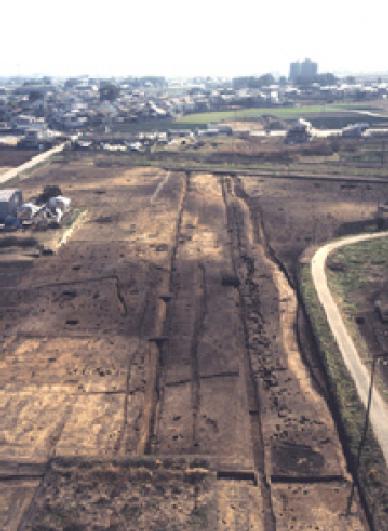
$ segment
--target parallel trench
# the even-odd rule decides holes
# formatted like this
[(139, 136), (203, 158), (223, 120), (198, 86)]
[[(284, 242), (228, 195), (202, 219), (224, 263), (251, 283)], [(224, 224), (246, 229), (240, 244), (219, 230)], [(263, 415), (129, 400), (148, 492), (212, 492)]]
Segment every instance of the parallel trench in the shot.
[[(230, 177), (234, 185), (234, 193), (246, 203), (252, 221), (259, 231), (253, 235), (255, 242), (263, 247), (266, 256), (276, 267), (285, 278), (295, 297), (297, 305), (295, 328), (295, 336), (302, 362), (306, 367), (310, 376), (315, 391), (324, 398), (332, 415), (339, 437), (347, 468), (357, 486), (357, 493), (369, 527), (373, 529), (373, 520), (363, 493), (359, 488), (354, 463), (347, 444), (347, 440), (337, 405), (330, 392), (330, 385), (321, 359), (318, 354), (319, 350), (309, 317), (306, 311), (298, 282), (293, 279), (292, 275), (286, 266), (277, 255), (269, 240), (265, 226), (264, 213), (260, 204), (255, 203), (255, 211), (253, 212), (250, 198), (246, 193), (240, 178), (235, 175)], [(316, 484), (328, 482), (344, 483), (343, 476), (333, 475), (304, 478), (293, 478), (289, 476), (272, 475), (272, 483), (305, 483)]]
[(163, 326), (163, 336), (155, 341), (158, 354), (155, 370), (155, 381), (150, 382), (154, 389), (153, 396), (153, 402), (150, 422), (149, 435), (145, 445), (145, 454), (150, 455), (154, 454), (157, 449), (158, 423), (160, 412), (160, 408), (163, 403), (163, 391), (166, 384), (164, 376), (164, 360), (165, 354), (168, 348), (168, 337), (170, 333), (173, 316), (173, 302), (177, 296), (177, 287), (175, 279), (176, 271), (177, 254), (181, 235), (182, 218), (186, 203), (186, 198), (190, 184), (190, 173), (186, 173), (179, 205), (175, 230), (175, 241), (171, 253), (170, 264), (169, 268), (170, 272), (169, 277), (169, 291), (171, 295), (171, 300), (167, 304), (165, 319)]
[[(259, 396), (253, 376), (249, 353), (249, 337), (246, 318), (246, 309), (244, 297), (241, 287), (242, 280), (239, 271), (239, 265), (243, 265), (245, 269), (245, 285), (249, 286), (250, 278), (254, 269), (253, 261), (248, 255), (243, 252), (241, 241), (240, 227), (237, 216), (236, 208), (234, 204), (229, 204), (230, 198), (235, 194), (232, 190), (231, 182), (223, 178), (221, 184), (227, 219), (228, 230), (231, 234), (231, 252), (234, 274), (239, 278), (240, 284), (238, 289), (239, 293), (240, 309), (240, 317), (244, 332), (245, 344), (245, 354), (247, 389), (249, 394), (251, 427), (252, 443), (254, 454), (254, 463), (261, 479), (260, 484), (261, 493), (264, 504), (264, 526), (267, 531), (272, 531), (276, 529), (275, 517), (273, 511), (270, 487), (266, 477), (266, 472), (263, 436), (262, 432)], [(238, 260), (242, 261), (242, 264), (238, 264)]]
[[(220, 182), (225, 212), (227, 228), (230, 238), (230, 252), (233, 274), (239, 279), (238, 292), (240, 318), (245, 342), (245, 377), (248, 396), (250, 427), (255, 472), (217, 469), (217, 478), (223, 480), (256, 482), (257, 477), (262, 500), (264, 530), (272, 531), (276, 528), (276, 517), (272, 503), (271, 486), (271, 474), (265, 455), (261, 422), (260, 383), (254, 376), (251, 365), (245, 296), (250, 290), (251, 277), (254, 273), (254, 261), (242, 242), (242, 231), (249, 229), (244, 226), (244, 215), (240, 210), (239, 202), (243, 201), (251, 218), (252, 211), (241, 183), (237, 177), (221, 177)], [(175, 244), (171, 252), (169, 286), (171, 298), (168, 302), (162, 336), (155, 341), (159, 353), (155, 369), (155, 380), (152, 385), (154, 389), (149, 434), (145, 447), (145, 453), (149, 455), (158, 455), (159, 451), (158, 446), (159, 422), (162, 416), (165, 390), (168, 384), (165, 377), (164, 359), (169, 350), (169, 337), (172, 331), (172, 324), (175, 317), (174, 302), (178, 298), (179, 284), (176, 277), (179, 246), (185, 241), (182, 237), (182, 222), (190, 187), (190, 171), (186, 175), (177, 216)], [(198, 365), (198, 345), (207, 312), (207, 297), (206, 264), (202, 261), (197, 263), (200, 295), (196, 299), (194, 312), (195, 316), (191, 346), (191, 383), (191, 396), (192, 418), (192, 447), (190, 453), (184, 452), (186, 456), (191, 453), (195, 457), (198, 440), (198, 418), (200, 403), (200, 377)], [(251, 235), (255, 244), (262, 247), (266, 256), (286, 279), (297, 301), (298, 313), (300, 309), (299, 297), (286, 268), (276, 256), (266, 237), (261, 211), (258, 227), (259, 233)], [(276, 483), (306, 483), (319, 484), (323, 482), (343, 482), (342, 476), (335, 475), (320, 477), (301, 478), (273, 474), (272, 481)], [(305, 357), (300, 339), (300, 333), (296, 333), (300, 355), (310, 374), (318, 392), (322, 393), (319, 379), (315, 379), (314, 372)], [(260, 316), (260, 307), (256, 310)], [(180, 385), (179, 380), (173, 385)], [(218, 377), (227, 376), (221, 373)]]
[[(266, 257), (274, 263), (280, 274), (284, 275), (297, 300), (298, 310), (296, 326), (299, 352), (320, 393), (327, 390), (322, 388), (322, 381), (319, 377), (315, 378), (315, 373), (304, 353), (300, 333), (300, 315), (301, 307), (299, 295), (285, 266), (277, 257), (266, 236), (262, 210), (259, 220), (255, 219), (253, 224), (253, 212), (241, 183), (237, 177), (221, 177), (220, 180), (230, 247), (231, 262), (234, 276), (240, 281), (235, 287), (238, 293), (240, 319), (245, 343), (244, 368), (245, 387), (248, 395), (249, 417), (253, 455), (254, 471), (217, 469), (217, 479), (224, 481), (242, 481), (259, 486), (263, 505), (263, 523), (265, 531), (274, 531), (276, 527), (276, 517), (272, 503), (270, 482), (279, 483), (305, 482), (318, 483), (331, 481), (339, 483), (344, 479), (340, 476), (311, 477), (310, 480), (270, 474), (264, 451), (263, 430), (261, 422), (260, 383), (254, 376), (249, 352), (248, 311), (245, 300), (252, 290), (252, 277), (255, 271), (255, 263), (244, 244), (243, 233), (253, 227), (260, 230), (258, 234), (254, 230), (253, 241), (264, 250)], [(151, 372), (155, 376), (145, 385), (150, 386), (150, 394), (151, 402), (149, 424), (146, 428), (144, 453), (153, 456), (158, 455), (158, 446), (159, 420), (164, 401), (164, 392), (168, 384), (165, 377), (164, 360), (169, 348), (169, 338), (171, 334), (174, 317), (174, 301), (178, 298), (179, 286), (177, 279), (178, 248), (182, 243), (182, 222), (190, 187), (190, 172), (186, 172), (182, 188), (176, 223), (175, 241), (171, 252), (169, 268), (169, 291), (172, 297), (166, 304), (165, 319), (161, 335), (152, 339), (153, 346), (158, 354), (153, 361), (155, 365)], [(200, 375), (198, 357), (199, 342), (208, 310), (207, 271), (206, 262), (199, 260), (197, 266), (196, 276), (200, 295), (195, 300), (193, 334), (191, 344), (191, 379), (192, 431), (193, 435), (192, 448), (192, 456), (196, 455), (195, 449), (198, 442), (198, 419), (200, 404), (200, 381), (209, 378), (237, 377), (238, 373), (231, 371), (209, 376)], [(124, 409), (124, 424), (115, 448), (116, 454), (125, 438), (127, 429), (127, 415), (131, 370), (131, 360), (129, 356)], [(148, 304), (154, 295), (151, 290), (146, 293), (139, 321), (139, 344), (147, 338), (144, 328), (144, 322)], [(119, 276), (115, 275), (105, 277), (113, 280), (117, 301), (123, 313), (128, 313), (124, 297), (122, 296)], [(247, 208), (252, 226), (248, 227), (244, 226), (244, 215), (238, 202), (243, 202)], [(261, 307), (256, 311), (260, 315)], [(88, 279), (79, 283), (91, 281)]]

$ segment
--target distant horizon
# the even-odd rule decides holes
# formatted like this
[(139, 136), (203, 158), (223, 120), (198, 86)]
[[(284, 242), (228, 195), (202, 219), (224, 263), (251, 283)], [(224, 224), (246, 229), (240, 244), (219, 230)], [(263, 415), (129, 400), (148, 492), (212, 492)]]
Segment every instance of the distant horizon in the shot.
[[(206, 74), (176, 75), (169, 75), (149, 73), (145, 73), (101, 74), (89, 73), (85, 72), (66, 75), (53, 73), (41, 72), (10, 74), (0, 72), (0, 79), (15, 78), (25, 78), (40, 79), (46, 77), (57, 79), (84, 78), (95, 78), (99, 79), (120, 78), (164, 77), (167, 80), (181, 80), (198, 78), (227, 79), (231, 79), (238, 77), (250, 77), (248, 76), (258, 77), (265, 74), (271, 74), (276, 78), (284, 76), (288, 78), (288, 73), (280, 73), (277, 71), (267, 71), (265, 72), (239, 73), (235, 75), (225, 75), (205, 73)], [(325, 71), (319, 70), (318, 74), (325, 74), (330, 73), (338, 77), (344, 77), (351, 76), (355, 77), (384, 76), (388, 76), (388, 69), (379, 71), (362, 71), (356, 72), (350, 71), (338, 72), (329, 70)]]
[[(47, 75), (53, 77), (74, 77), (85, 75), (92, 77), (125, 77), (130, 75), (162, 75), (166, 77), (232, 77), (272, 72), (288, 75), (289, 63), (309, 57), (318, 63), (320, 73), (332, 72), (347, 75), (384, 75), (388, 69), (388, 60), (385, 53), (385, 22), (388, 8), (382, 0), (369, 0), (368, 4), (358, 5), (350, 0), (327, 0), (323, 9), (309, 0), (280, 0), (274, 5), (253, 0), (241, 0), (232, 11), (222, 0), (197, 0), (194, 6), (184, 6), (177, 0), (150, 0), (145, 4), (129, 2), (125, 0), (110, 0), (109, 8), (91, 0), (68, 0), (60, 10), (54, 2), (47, 0), (4, 0), (2, 13), (4, 22), (0, 36), (1, 50), (0, 77)], [(131, 74), (127, 72), (145, 72), (142, 74)]]

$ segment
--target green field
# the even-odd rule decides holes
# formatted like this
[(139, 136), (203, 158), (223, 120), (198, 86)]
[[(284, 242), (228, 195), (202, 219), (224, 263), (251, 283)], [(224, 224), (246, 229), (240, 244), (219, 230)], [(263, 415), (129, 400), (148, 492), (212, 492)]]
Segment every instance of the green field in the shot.
[[(377, 239), (346, 246), (334, 252), (331, 256), (332, 261), (347, 265), (343, 270), (334, 270), (328, 269), (328, 277), (330, 289), (335, 296), (337, 303), (341, 309), (346, 325), (356, 344), (365, 364), (371, 363), (372, 355), (366, 342), (355, 323), (360, 300), (366, 300), (368, 294), (379, 289), (383, 289), (386, 277), (388, 254), (388, 238), (383, 237)], [(377, 371), (376, 381), (382, 395), (388, 400), (388, 389), (379, 372)]]
[(312, 114), (345, 113), (357, 110), (365, 110), (372, 111), (377, 109), (371, 107), (367, 104), (351, 103), (347, 104), (334, 103), (322, 105), (306, 105), (298, 107), (280, 108), (273, 107), (265, 108), (251, 108), (232, 111), (211, 112), (188, 114), (177, 118), (176, 122), (185, 125), (191, 124), (204, 125), (210, 123), (216, 123), (231, 120), (246, 120), (258, 118), (264, 115), (269, 115), (284, 119), (296, 118)]

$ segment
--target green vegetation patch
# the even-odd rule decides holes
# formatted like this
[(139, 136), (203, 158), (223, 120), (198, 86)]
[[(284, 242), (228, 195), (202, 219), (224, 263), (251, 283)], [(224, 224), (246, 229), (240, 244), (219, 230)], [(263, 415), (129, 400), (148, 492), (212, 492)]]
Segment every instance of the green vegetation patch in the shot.
[[(368, 312), (373, 308), (373, 301), (367, 301), (367, 295), (383, 288), (388, 277), (388, 238), (383, 237), (368, 241), (346, 246), (332, 253), (328, 261), (329, 265), (334, 264), (333, 268), (328, 268), (328, 280), (330, 288), (336, 299), (337, 303), (340, 307), (349, 331), (357, 345), (361, 356), (366, 363), (371, 363), (372, 357), (366, 341), (361, 334), (355, 321), (356, 317), (360, 310), (360, 300), (365, 305)], [(376, 381), (380, 391), (388, 401), (388, 390), (382, 379), (379, 371), (377, 369)]]
[[(364, 427), (365, 417), (365, 409), (358, 397), (354, 383), (345, 366), (337, 344), (331, 333), (324, 310), (319, 301), (314, 286), (311, 271), (311, 264), (300, 264), (299, 275), (299, 282), (302, 299), (308, 318), (311, 324), (319, 355), (327, 377), (329, 392), (329, 401), (334, 411), (350, 467), (354, 470), (361, 436)], [(357, 476), (360, 492), (365, 502), (369, 517), (374, 529), (381, 531), (388, 530), (388, 472), (382, 452), (370, 429), (363, 450)]]
[(296, 118), (312, 114), (319, 114), (352, 112), (359, 109), (351, 104), (325, 104), (323, 105), (306, 105), (298, 107), (287, 107), (281, 108), (277, 107), (259, 108), (250, 108), (231, 111), (209, 112), (188, 114), (177, 118), (176, 123), (185, 124), (192, 124), (203, 125), (209, 123), (220, 122), (230, 120), (242, 120), (257, 119), (264, 115), (269, 115), (284, 119), (291, 118)]
[(328, 277), (330, 282), (334, 280), (337, 285), (342, 287), (342, 292), (345, 297), (356, 290), (367, 286), (375, 278), (379, 279), (382, 275), (386, 275), (387, 271), (388, 253), (388, 238), (383, 237), (367, 241), (345, 246), (332, 253), (329, 259), (330, 262), (336, 262), (344, 264), (345, 268), (334, 271), (329, 271)]
[(72, 226), (80, 216), (80, 215), (86, 211), (86, 209), (73, 208), (68, 214), (64, 216), (62, 224), (63, 227), (68, 228)]

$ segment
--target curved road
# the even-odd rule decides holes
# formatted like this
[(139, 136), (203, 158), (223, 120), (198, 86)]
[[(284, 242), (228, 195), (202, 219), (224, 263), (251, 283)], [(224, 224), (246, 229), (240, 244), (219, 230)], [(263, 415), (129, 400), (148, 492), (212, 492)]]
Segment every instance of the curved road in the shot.
[[(359, 396), (363, 404), (367, 406), (370, 380), (370, 369), (364, 365), (358, 353), (355, 345), (346, 327), (338, 307), (329, 289), (325, 268), (327, 259), (330, 253), (341, 247), (377, 238), (388, 237), (388, 231), (370, 234), (362, 234), (343, 238), (327, 244), (319, 248), (314, 255), (311, 264), (312, 277), (318, 297), (326, 313), (327, 319), (333, 335), (337, 343), (345, 364), (353, 379)], [(381, 447), (386, 462), (388, 465), (388, 406), (379, 392), (374, 386), (370, 414), (370, 420), (373, 431)]]

